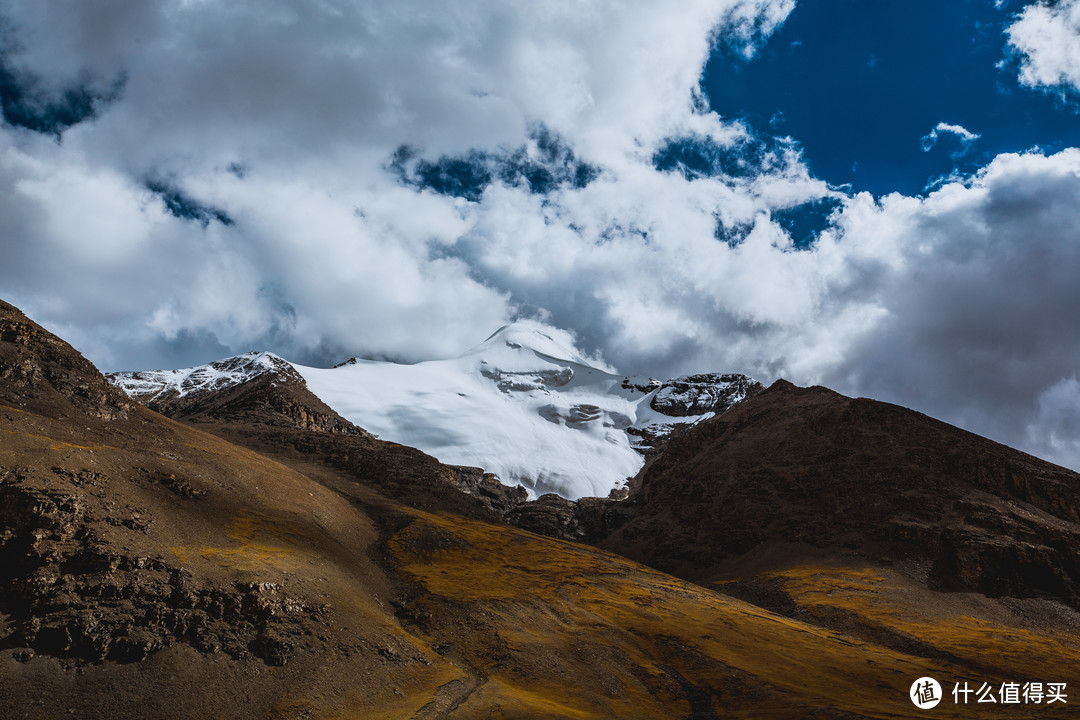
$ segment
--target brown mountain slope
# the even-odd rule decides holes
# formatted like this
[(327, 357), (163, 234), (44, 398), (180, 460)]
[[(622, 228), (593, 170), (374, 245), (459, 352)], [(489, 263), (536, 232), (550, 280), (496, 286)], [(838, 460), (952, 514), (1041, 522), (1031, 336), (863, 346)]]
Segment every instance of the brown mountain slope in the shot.
[(870, 400), (848, 398), (823, 388), (800, 389), (782, 380), (757, 397), (672, 442), (668, 450), (644, 471), (634, 500), (619, 508), (627, 522), (603, 543), (659, 568), (707, 580), (750, 571), (755, 554), (768, 562), (766, 549), (779, 543), (804, 545), (807, 553), (899, 562), (907, 560), (926, 563), (932, 587), (1002, 595), (1064, 598), (1075, 604), (1080, 598), (1080, 478), (1078, 474), (900, 407)]
[[(743, 571), (739, 581), (716, 585), (727, 594), (735, 593), (824, 631), (930, 661), (950, 661), (966, 668), (967, 676), (1059, 677), (1057, 658), (1066, 658), (1077, 631), (1077, 613), (1051, 600), (990, 600), (975, 593), (939, 593), (927, 587), (926, 564), (907, 560), (902, 572), (848, 546), (812, 546), (782, 541), (765, 543), (725, 561)], [(340, 485), (342, 473), (362, 487), (375, 481), (369, 464), (356, 463), (357, 453), (342, 453), (341, 444), (353, 444), (327, 434), (285, 429), (277, 419), (248, 416), (241, 422), (219, 422), (205, 416), (198, 419), (199, 426), (268, 454), (348, 493), (348, 487)], [(548, 495), (537, 502), (488, 503), (513, 524), (558, 537), (599, 540), (628, 514), (648, 517), (648, 508), (596, 499), (574, 503)], [(382, 488), (407, 502), (421, 501), (426, 508), (438, 507), (439, 501), (415, 483)], [(499, 553), (498, 572), (492, 579), (492, 592), (499, 597), (504, 579), (525, 588), (521, 578), (507, 571), (511, 561), (505, 548), (492, 545), (491, 554)], [(684, 524), (710, 534), (716, 526), (685, 503)], [(432, 620), (457, 613), (421, 611), (428, 623), (442, 628), (437, 634), (457, 635), (456, 628)], [(662, 547), (668, 528), (661, 527), (651, 540)], [(477, 577), (458, 575), (456, 581), (477, 588)], [(493, 626), (505, 628), (530, 621), (519, 617)], [(462, 562), (460, 569), (475, 574), (478, 563)], [(908, 441), (901, 431), (890, 442), (904, 446)], [(404, 617), (413, 617), (412, 603), (401, 606)], [(801, 412), (797, 403), (788, 406), (782, 415)], [(537, 564), (536, 559), (519, 561), (521, 570)], [(765, 433), (783, 437), (784, 428), (773, 428)], [(441, 533), (443, 549), (456, 545)], [(498, 634), (479, 648), (498, 645)], [(772, 415), (764, 414), (760, 419), (767, 426)], [(486, 652), (472, 646), (473, 657)], [(616, 542), (610, 549), (626, 553)], [(821, 397), (840, 397), (825, 390)], [(998, 451), (1010, 455), (1012, 451), (996, 446)], [(482, 626), (482, 632), (492, 632), (492, 626)], [(538, 567), (535, 577), (544, 578)]]
[[(922, 717), (906, 697), (911, 680), (922, 675), (997, 682), (1014, 678), (1019, 657), (1033, 680), (1071, 681), (1059, 668), (1080, 666), (1080, 650), (1068, 638), (1046, 629), (998, 626), (989, 634), (961, 621), (936, 627), (957, 635), (952, 652), (933, 656), (916, 646), (905, 650), (776, 614), (593, 548), (536, 536), (504, 525), (462, 515), (416, 509), (386, 496), (381, 485), (388, 476), (397, 492), (431, 482), (433, 503), (453, 472), (423, 455), (372, 453), (346, 469), (323, 457), (321, 439), (363, 437), (278, 427), (254, 437), (292, 467), (135, 406), (125, 406), (77, 354), (7, 305), (0, 308), (0, 718), (528, 718), (699, 717), (787, 718)], [(938, 717), (1016, 717), (1015, 711), (942, 705)], [(808, 578), (802, 584), (811, 605), (814, 593), (874, 578)], [(299, 437), (315, 438), (309, 455)]]
[(930, 658), (968, 658), (981, 673), (990, 665), (1009, 668), (1014, 677), (1077, 676), (1070, 665), (1045, 665), (1015, 645), (994, 656), (971, 657), (972, 648), (993, 638), (1014, 640), (1027, 635), (1056, 637), (1073, 648), (1080, 642), (1080, 524), (1080, 475), (904, 408), (865, 399), (852, 399), (823, 388), (799, 388), (780, 380), (764, 393), (678, 438), (639, 477), (640, 489), (628, 502), (610, 507), (603, 516), (601, 546), (792, 618), (890, 648)]
[(396, 705), (395, 692), (428, 693), (438, 686), (431, 651), (402, 628), (385, 600), (394, 593), (389, 578), (367, 555), (379, 535), (371, 519), (349, 501), (278, 463), (125, 402), (83, 358), (6, 304), (0, 307), (0, 645), (0, 717), (270, 717), (282, 699), (298, 689), (335, 698), (349, 677), (365, 680), (340, 697), (362, 709)]

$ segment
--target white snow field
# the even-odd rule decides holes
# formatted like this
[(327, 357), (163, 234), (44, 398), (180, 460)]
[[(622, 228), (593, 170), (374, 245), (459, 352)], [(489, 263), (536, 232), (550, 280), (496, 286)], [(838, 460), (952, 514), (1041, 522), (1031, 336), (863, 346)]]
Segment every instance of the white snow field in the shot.
[(636, 473), (644, 461), (624, 431), (636, 421), (638, 405), (646, 395), (621, 388), (622, 377), (589, 364), (575, 349), (562, 346), (542, 331), (524, 323), (503, 328), (482, 343), (457, 358), (406, 365), (358, 360), (328, 370), (296, 366), (311, 391), (346, 418), (385, 439), (419, 448), (446, 463), (483, 467), (507, 484), (520, 484), (536, 495), (553, 492), (566, 497), (605, 496)]
[[(590, 360), (569, 344), (558, 342), (544, 325), (521, 321), (500, 329), (485, 341), (456, 358), (408, 364), (354, 359), (328, 370), (289, 363), (270, 353), (249, 353), (196, 368), (155, 372), (115, 373), (109, 378), (136, 399), (207, 392), (231, 386), (268, 372), (301, 375), (311, 392), (348, 420), (385, 440), (418, 448), (445, 463), (483, 467), (508, 485), (521, 484), (533, 497), (552, 492), (570, 499), (588, 496), (606, 497), (639, 471), (645, 458), (634, 447), (642, 441), (626, 430), (645, 430), (654, 435), (667, 435), (675, 424), (695, 423), (712, 416), (712, 412), (673, 417), (649, 407), (658, 391), (676, 402), (733, 391), (742, 376), (716, 376), (705, 386), (676, 386), (651, 379), (627, 378), (598, 361)], [(744, 398), (737, 392), (729, 398), (732, 405)]]

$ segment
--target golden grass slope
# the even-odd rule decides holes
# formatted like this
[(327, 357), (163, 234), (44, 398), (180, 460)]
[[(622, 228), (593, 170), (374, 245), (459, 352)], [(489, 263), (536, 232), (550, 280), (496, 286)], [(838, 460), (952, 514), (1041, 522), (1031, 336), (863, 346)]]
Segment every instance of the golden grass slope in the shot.
[[(450, 717), (576, 717), (580, 718), (713, 717), (926, 717), (906, 699), (911, 682), (922, 675), (934, 676), (950, 689), (953, 680), (985, 681), (1022, 680), (1076, 681), (1080, 650), (1073, 641), (1054, 632), (1040, 633), (958, 617), (907, 617), (904, 630), (953, 653), (952, 660), (931, 660), (807, 622), (797, 621), (608, 554), (498, 526), (413, 512), (418, 518), (390, 540), (389, 547), (403, 570), (421, 583), (428, 595), (413, 602), (423, 635), (468, 668), (480, 686)], [(875, 620), (896, 612), (898, 626), (905, 614), (901, 595), (886, 595), (887, 607), (879, 603), (875, 575), (802, 571), (790, 574), (808, 607), (832, 597), (856, 613)], [(934, 709), (934, 717), (1018, 717), (1016, 707), (956, 706), (950, 700)], [(469, 622), (446, 621), (455, 614), (437, 611), (446, 604), (467, 607)], [(1040, 708), (1040, 716), (1066, 716), (1068, 707)]]
[[(266, 458), (140, 409), (132, 421), (91, 429), (0, 406), (4, 440), (0, 446), (0, 475), (21, 474), (20, 486), (76, 500), (86, 506), (85, 521), (100, 547), (117, 558), (145, 558), (150, 564), (186, 574), (193, 592), (228, 592), (257, 583), (280, 589), (281, 612), (289, 613), (288, 604), (328, 610), (318, 620), (298, 612), (301, 639), (283, 666), (274, 667), (254, 656), (235, 658), (221, 651), (201, 652), (177, 638), (141, 662), (88, 662), (64, 653), (39, 652), (26, 659), (14, 614), (0, 624), (7, 648), (0, 653), (0, 717), (161, 718), (229, 718), (296, 717), (274, 709), (285, 701), (319, 717), (381, 717), (402, 707), (405, 693), (419, 709), (450, 668), (398, 623), (388, 602), (393, 585), (367, 555), (378, 536), (370, 519), (352, 503), (296, 472)], [(54, 570), (95, 586), (153, 586), (162, 574), (146, 569), (60, 567)], [(187, 499), (147, 477), (178, 477), (200, 495)], [(110, 601), (103, 599), (84, 614), (105, 617), (115, 610)], [(73, 485), (66, 478), (86, 477), (95, 472), (95, 484)]]

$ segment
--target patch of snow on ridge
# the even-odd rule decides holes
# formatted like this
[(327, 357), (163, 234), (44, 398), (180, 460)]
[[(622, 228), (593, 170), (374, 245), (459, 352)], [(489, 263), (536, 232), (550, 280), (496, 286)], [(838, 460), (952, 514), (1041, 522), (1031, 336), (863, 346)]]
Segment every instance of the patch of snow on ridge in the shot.
[(202, 394), (235, 386), (265, 374), (295, 375), (292, 365), (276, 355), (266, 352), (250, 352), (197, 367), (173, 370), (124, 372), (107, 374), (108, 380), (131, 397), (145, 401)]

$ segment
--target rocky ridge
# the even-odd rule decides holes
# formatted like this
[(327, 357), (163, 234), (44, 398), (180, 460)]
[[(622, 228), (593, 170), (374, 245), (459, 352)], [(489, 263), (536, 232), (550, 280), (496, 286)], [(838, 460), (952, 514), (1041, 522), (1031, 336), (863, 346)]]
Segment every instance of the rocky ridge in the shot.
[(741, 572), (770, 546), (786, 543), (806, 547), (808, 552), (890, 563), (924, 564), (930, 587), (996, 596), (1056, 598), (1080, 607), (1080, 475), (904, 408), (870, 400), (849, 398), (824, 388), (800, 388), (780, 380), (767, 391), (673, 440), (666, 451), (641, 472), (639, 491), (606, 514), (607, 534), (599, 544), (673, 573), (705, 582)]
[(126, 395), (118, 391), (100, 375), (92, 364), (56, 337), (25, 317), (17, 308), (0, 299), (0, 398), (22, 405), (30, 401), (70, 403), (77, 411), (105, 420), (124, 418), (133, 407)]

